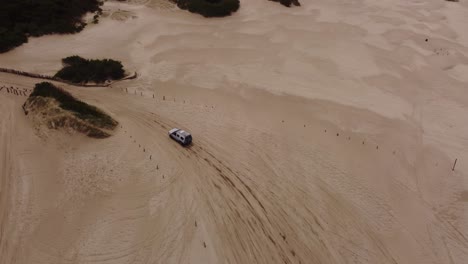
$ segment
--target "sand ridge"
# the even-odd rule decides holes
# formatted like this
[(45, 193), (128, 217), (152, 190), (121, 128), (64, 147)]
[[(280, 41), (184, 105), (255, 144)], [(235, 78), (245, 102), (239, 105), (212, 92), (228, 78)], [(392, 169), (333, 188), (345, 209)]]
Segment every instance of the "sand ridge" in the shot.
[[(153, 8), (148, 0), (132, 4), (109, 2), (103, 6), (110, 12), (121, 10), (135, 14), (136, 18), (124, 20), (104, 19), (77, 35), (40, 37), (0, 57), (0, 66), (51, 75), (60, 67), (60, 59), (73, 53), (86, 57), (111, 57), (138, 71), (139, 79), (119, 82), (108, 88), (82, 88), (59, 84), (73, 94), (115, 116), (121, 125), (113, 137), (100, 141), (54, 132), (54, 140), (40, 140), (20, 109), (25, 98), (0, 91), (1, 164), (0, 263), (456, 263), (463, 263), (468, 255), (467, 189), (468, 128), (463, 118), (467, 112), (465, 69), (468, 48), (461, 21), (466, 21), (467, 3), (449, 3), (442, 1), (302, 1), (302, 8), (287, 9), (268, 0), (243, 1), (240, 11), (229, 18), (208, 20), (183, 11)], [(186, 129), (194, 134), (194, 145), (186, 150), (166, 136), (172, 126)], [(36, 80), (0, 73), (0, 85), (32, 89)], [(455, 158), (459, 160), (454, 172), (452, 166)], [(126, 34), (115, 34), (115, 27)]]

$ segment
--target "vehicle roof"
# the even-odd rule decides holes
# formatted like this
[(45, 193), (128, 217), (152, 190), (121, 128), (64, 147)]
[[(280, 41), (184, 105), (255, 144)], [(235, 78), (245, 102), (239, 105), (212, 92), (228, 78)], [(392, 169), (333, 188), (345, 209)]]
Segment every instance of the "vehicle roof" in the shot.
[(187, 132), (183, 130), (179, 130), (178, 132), (177, 130), (177, 134), (178, 134), (185, 137), (190, 136), (190, 133)]
[(181, 129), (176, 128), (172, 128), (174, 129), (169, 130), (170, 135), (171, 134), (175, 132), (179, 135), (184, 137), (191, 136), (191, 134)]

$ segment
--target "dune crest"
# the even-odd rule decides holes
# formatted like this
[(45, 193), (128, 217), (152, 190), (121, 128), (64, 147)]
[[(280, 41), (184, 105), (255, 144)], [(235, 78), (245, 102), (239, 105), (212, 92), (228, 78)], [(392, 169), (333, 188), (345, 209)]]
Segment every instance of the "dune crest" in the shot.
[[(105, 16), (76, 35), (34, 37), (26, 44), (0, 56), (0, 67), (51, 76), (61, 68), (60, 59), (74, 54), (87, 58), (112, 58), (138, 73), (138, 78), (114, 82), (105, 87), (78, 87), (64, 82), (61, 87), (78, 98), (112, 115), (120, 124), (110, 137), (98, 140), (83, 136), (72, 136), (47, 128), (77, 122), (53, 100), (35, 99), (27, 103), (28, 115), (21, 108), (38, 79), (0, 72), (0, 263), (105, 264), (219, 264), (307, 264), (311, 263), (364, 264), (465, 264), (468, 257), (468, 105), (468, 2), (390, 0), (386, 1), (303, 0), (300, 7), (288, 8), (266, 0), (243, 0), (237, 13), (225, 18), (208, 19), (176, 8), (166, 9), (155, 6), (156, 0), (135, 0), (130, 2), (108, 1), (102, 6), (104, 14), (131, 14), (135, 18), (118, 20)], [(193, 136), (193, 145), (185, 149), (168, 137), (168, 131), (174, 127), (186, 130)], [(42, 124), (41, 131), (49, 140), (38, 139), (34, 123)]]

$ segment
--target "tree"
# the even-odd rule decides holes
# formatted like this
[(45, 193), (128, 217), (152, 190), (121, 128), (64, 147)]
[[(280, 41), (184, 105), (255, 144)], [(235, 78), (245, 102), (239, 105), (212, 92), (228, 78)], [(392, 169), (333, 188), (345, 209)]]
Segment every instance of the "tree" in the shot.
[(100, 5), (103, 4), (96, 0), (13, 0), (15, 1), (0, 0), (0, 53), (8, 51), (26, 42), (28, 36), (41, 36), (47, 34), (61, 34), (76, 33), (80, 31), (86, 26), (82, 20), (82, 16), (88, 12), (102, 12)]

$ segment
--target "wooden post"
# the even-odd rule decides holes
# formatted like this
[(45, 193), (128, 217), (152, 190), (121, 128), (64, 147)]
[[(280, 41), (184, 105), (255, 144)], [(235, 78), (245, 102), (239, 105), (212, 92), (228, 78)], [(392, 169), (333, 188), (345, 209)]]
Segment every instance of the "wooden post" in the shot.
[(163, 96), (163, 100), (165, 100), (165, 96)]
[(155, 98), (154, 94), (153, 93), (153, 98)]
[(452, 169), (453, 172), (454, 170), (458, 159), (455, 159)]

